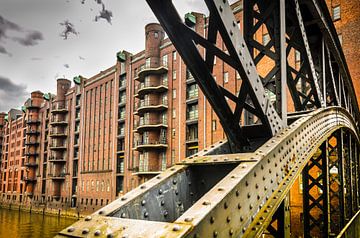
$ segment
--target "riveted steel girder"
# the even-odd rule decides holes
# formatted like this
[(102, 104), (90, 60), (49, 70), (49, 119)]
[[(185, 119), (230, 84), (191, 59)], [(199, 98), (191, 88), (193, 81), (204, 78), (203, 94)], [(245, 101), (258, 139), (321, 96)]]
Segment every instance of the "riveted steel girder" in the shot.
[(187, 159), (182, 164), (176, 165), (93, 214), (90, 219), (82, 219), (71, 227), (64, 230), (59, 234), (67, 236), (82, 237), (82, 229), (88, 229), (87, 237), (92, 237), (98, 229), (104, 236), (109, 234), (132, 237), (147, 235), (147, 237), (174, 237), (213, 237), (214, 233), (219, 237), (226, 237), (230, 234), (237, 236), (251, 237), (259, 235), (267, 228), (275, 213), (297, 177), (321, 144), (335, 131), (344, 127), (358, 142), (356, 126), (350, 114), (342, 108), (333, 107), (313, 112), (295, 122), (266, 143), (253, 153), (222, 155), (205, 155)]

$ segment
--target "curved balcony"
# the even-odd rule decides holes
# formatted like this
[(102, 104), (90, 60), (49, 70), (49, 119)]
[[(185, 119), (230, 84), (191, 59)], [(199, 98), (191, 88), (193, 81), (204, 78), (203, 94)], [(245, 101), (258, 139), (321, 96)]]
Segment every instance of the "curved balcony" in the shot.
[(24, 155), (28, 157), (33, 156), (37, 156), (40, 154), (36, 152), (26, 152)]
[(166, 140), (152, 141), (148, 140), (150, 141), (138, 141), (136, 144), (135, 150), (140, 151), (142, 151), (148, 149), (152, 149), (157, 150), (155, 149), (160, 149), (162, 150), (167, 148), (168, 146), (166, 142)]
[(67, 137), (67, 135), (64, 130), (51, 130), (49, 134), (50, 137)]
[(59, 143), (53, 143), (55, 144), (50, 144), (49, 148), (51, 149), (49, 150), (65, 150), (67, 149), (65, 144)]
[(27, 120), (26, 123), (27, 124), (29, 125), (34, 124), (40, 124), (40, 120), (39, 119), (35, 119), (31, 118)]
[(62, 174), (56, 174), (52, 175), (54, 174), (49, 174), (49, 176), (50, 176), (52, 180), (65, 180), (65, 178), (66, 174), (64, 173), (60, 173)]
[(146, 130), (153, 129), (157, 129), (166, 128), (168, 127), (167, 122), (167, 120), (158, 120), (160, 119), (148, 120), (140, 119), (140, 121), (136, 122), (135, 123), (135, 128), (137, 132), (142, 132)]
[(153, 64), (145, 65), (147, 64), (140, 66), (136, 79), (135, 77), (135, 81), (136, 80), (142, 81), (145, 77), (146, 76), (152, 74), (159, 74), (157, 75), (163, 74), (168, 72), (168, 66), (167, 62), (160, 62), (160, 65), (151, 65)]
[(25, 144), (27, 146), (38, 146), (39, 144), (39, 142), (35, 141), (26, 141)]
[(25, 165), (27, 167), (36, 167), (39, 165), (35, 162), (26, 162)]
[(64, 158), (51, 157), (47, 160), (50, 162), (55, 163), (66, 163), (66, 159)]
[(40, 105), (34, 104), (32, 102), (26, 105), (26, 109), (39, 109), (40, 107)]
[(34, 183), (38, 180), (36, 178), (30, 177), (24, 177), (24, 181), (27, 183)]
[(153, 93), (160, 93), (164, 92), (168, 90), (168, 82), (166, 81), (161, 80), (160, 82), (151, 82), (140, 83), (136, 88), (136, 92), (138, 93), (134, 96), (138, 97), (142, 97), (144, 94)]
[(168, 108), (168, 104), (167, 100), (163, 99), (164, 100), (141, 100), (136, 106), (136, 113), (134, 114), (142, 114), (149, 111), (162, 111), (167, 109)]
[(26, 131), (26, 135), (39, 135), (40, 133), (40, 131), (34, 130), (28, 130), (30, 131)]
[(69, 123), (64, 119), (58, 120), (53, 119), (55, 120), (51, 120), (50, 125), (57, 126), (65, 126)]
[(68, 112), (68, 110), (66, 106), (65, 105), (61, 105), (57, 104), (58, 105), (53, 105), (51, 109), (51, 113), (55, 114), (66, 113)]

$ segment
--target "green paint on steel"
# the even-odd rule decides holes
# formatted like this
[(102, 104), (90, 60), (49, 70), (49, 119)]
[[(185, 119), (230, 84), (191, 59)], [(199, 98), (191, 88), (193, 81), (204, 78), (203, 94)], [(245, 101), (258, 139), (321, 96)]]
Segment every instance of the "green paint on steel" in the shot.
[(122, 62), (126, 61), (126, 55), (124, 51), (120, 51), (122, 52), (118, 52), (117, 55), (117, 59)]
[(74, 83), (78, 85), (82, 84), (81, 83), (81, 76), (77, 76), (73, 78)]
[(50, 100), (51, 96), (51, 94), (49, 93), (45, 93), (47, 94), (44, 94), (43, 98), (48, 101)]
[(185, 16), (185, 23), (189, 26), (194, 26), (196, 23), (196, 19), (195, 15), (194, 15), (191, 13), (186, 13)]
[(21, 107), (21, 110), (25, 113), (27, 108), (25, 105)]
[(8, 115), (7, 115), (4, 117), (5, 121), (8, 121)]

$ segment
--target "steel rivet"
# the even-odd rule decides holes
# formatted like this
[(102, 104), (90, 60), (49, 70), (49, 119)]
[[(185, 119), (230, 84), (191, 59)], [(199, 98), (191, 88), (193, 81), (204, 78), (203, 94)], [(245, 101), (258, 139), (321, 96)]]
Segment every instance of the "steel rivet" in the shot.
[(215, 220), (215, 218), (213, 217), (210, 218), (210, 223), (213, 224)]
[(178, 225), (175, 225), (172, 230), (174, 231), (178, 231), (182, 228)]
[(97, 230), (94, 232), (94, 236), (100, 236), (101, 235), (101, 231), (99, 230)]
[(141, 204), (143, 207), (146, 203), (146, 201), (144, 200), (143, 201), (142, 199)]
[(186, 218), (185, 219), (186, 222), (190, 222), (194, 219), (190, 217)]
[(218, 236), (218, 232), (216, 231), (213, 232), (213, 237), (217, 237)]
[(227, 221), (228, 223), (232, 220), (231, 219), (230, 217), (227, 217)]
[(145, 211), (144, 216), (146, 219), (149, 215), (149, 213), (147, 212), (146, 213)]
[(121, 200), (124, 201), (128, 198), (125, 197), (122, 197)]
[(93, 218), (91, 216), (87, 216), (85, 219), (85, 221), (89, 221)]
[(101, 215), (104, 214), (104, 211), (99, 211), (100, 216)]
[(73, 227), (69, 227), (67, 230), (67, 232), (71, 232), (75, 231), (75, 228)]
[(87, 228), (85, 228), (82, 230), (82, 234), (88, 234), (89, 233), (89, 229)]
[(208, 201), (205, 201), (201, 204), (205, 205), (209, 205), (212, 204)]

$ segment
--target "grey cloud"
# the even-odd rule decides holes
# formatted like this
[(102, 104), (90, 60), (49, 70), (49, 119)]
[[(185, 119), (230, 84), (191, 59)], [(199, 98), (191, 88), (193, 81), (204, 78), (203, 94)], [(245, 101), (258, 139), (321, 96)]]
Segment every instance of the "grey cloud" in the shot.
[(16, 84), (6, 77), (0, 76), (0, 111), (2, 111), (6, 112), (10, 109), (14, 107), (17, 108), (23, 104), (28, 96), (28, 92), (26, 90), (26, 86), (24, 85), (20, 85)]
[[(0, 42), (5, 40), (9, 38), (7, 34), (8, 31), (14, 31), (20, 33), (25, 34), (24, 36), (14, 37), (10, 38), (14, 41), (24, 46), (33, 46), (39, 43), (38, 42), (38, 41), (43, 40), (43, 36), (41, 32), (32, 30), (28, 31), (24, 30), (21, 26), (6, 19), (0, 15)], [(11, 55), (5, 48), (3, 45), (0, 45), (0, 53), (5, 54)]]
[(85, 58), (81, 56), (79, 56), (80, 61), (81, 60), (85, 60)]
[(44, 60), (42, 58), (38, 57), (34, 57), (30, 58), (30, 60), (35, 61), (39, 61)]
[(70, 68), (69, 64), (64, 64), (63, 66), (66, 68)]
[(39, 40), (43, 40), (44, 38), (41, 32), (37, 31), (29, 31), (26, 36), (22, 38), (20, 37), (14, 37), (13, 40), (18, 42), (20, 44), (24, 46), (32, 46), (37, 45)]

